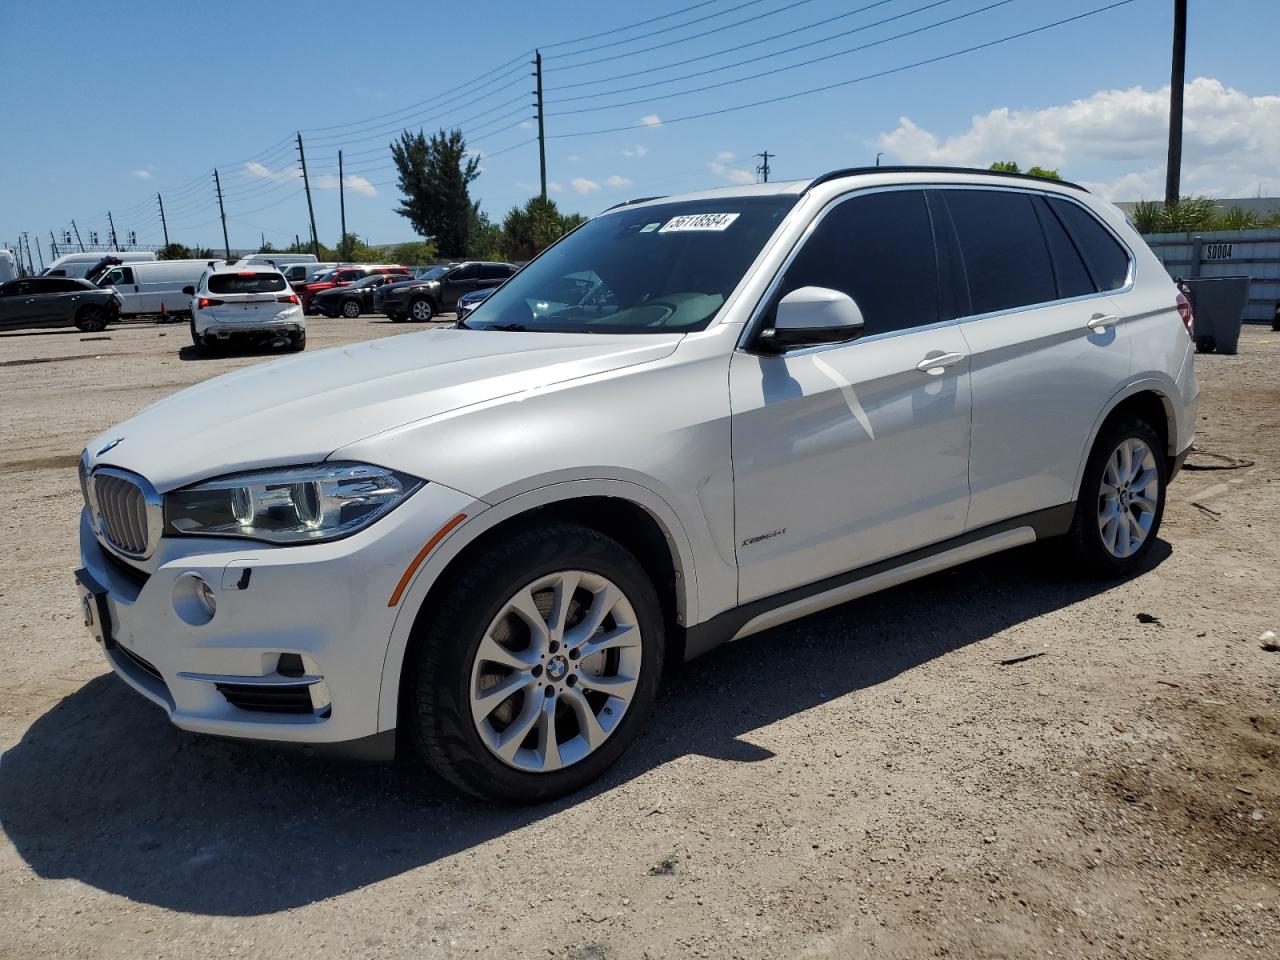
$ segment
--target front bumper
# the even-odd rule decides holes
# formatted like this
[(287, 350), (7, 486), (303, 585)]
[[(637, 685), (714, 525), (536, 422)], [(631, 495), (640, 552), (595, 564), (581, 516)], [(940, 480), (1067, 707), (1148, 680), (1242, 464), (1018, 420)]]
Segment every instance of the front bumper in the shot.
[[(388, 602), (408, 564), (442, 523), (460, 512), (475, 513), (475, 500), (449, 488), (430, 483), (366, 530), (340, 541), (283, 547), (229, 538), (163, 538), (157, 551), (138, 575), (108, 554), (95, 537), (86, 511), (81, 513), (80, 564), (103, 588), (111, 641), (102, 649), (110, 666), (129, 686), (164, 710), (176, 726), (193, 732), (262, 740), (325, 743), (353, 741), (382, 733), (377, 722), (385, 655), (398, 609)], [(194, 574), (213, 588), (217, 610), (207, 623), (195, 626), (180, 599)], [(281, 713), (242, 706), (263, 701), (256, 693), (264, 685), (272, 689), (306, 686), (301, 710)], [(280, 654), (296, 654), (304, 666), (302, 678), (279, 672)]]

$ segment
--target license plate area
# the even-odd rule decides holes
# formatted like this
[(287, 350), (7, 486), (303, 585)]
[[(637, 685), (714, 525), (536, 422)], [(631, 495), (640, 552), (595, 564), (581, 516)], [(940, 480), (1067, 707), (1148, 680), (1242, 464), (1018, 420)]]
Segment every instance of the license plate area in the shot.
[(94, 639), (108, 649), (114, 646), (106, 591), (86, 569), (76, 571), (75, 576), (81, 603), (81, 612), (85, 627)]

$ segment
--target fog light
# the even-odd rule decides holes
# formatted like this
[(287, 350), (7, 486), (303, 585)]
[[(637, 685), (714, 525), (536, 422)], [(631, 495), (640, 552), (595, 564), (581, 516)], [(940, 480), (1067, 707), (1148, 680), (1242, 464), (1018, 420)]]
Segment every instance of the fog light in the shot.
[(172, 599), (175, 611), (181, 620), (193, 626), (203, 626), (210, 622), (215, 615), (217, 606), (216, 595), (212, 587), (198, 574), (189, 572), (178, 577), (174, 584)]

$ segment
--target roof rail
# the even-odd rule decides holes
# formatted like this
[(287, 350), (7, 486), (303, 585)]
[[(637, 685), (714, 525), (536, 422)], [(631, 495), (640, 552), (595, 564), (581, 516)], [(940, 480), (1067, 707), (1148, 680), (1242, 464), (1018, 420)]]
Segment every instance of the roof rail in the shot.
[(661, 194), (657, 196), (643, 197), (626, 200), (615, 204), (605, 210), (604, 212), (628, 206), (642, 203), (664, 198)]
[(1028, 180), (1038, 183), (1050, 183), (1082, 191), (1088, 193), (1087, 188), (1073, 182), (1062, 180), (1057, 180), (1021, 173), (1010, 173), (980, 168), (916, 165), (898, 165), (896, 166), (867, 166), (838, 169), (821, 175), (813, 179), (805, 188), (804, 193), (823, 183), (836, 179), (849, 176), (882, 173), (953, 173)]

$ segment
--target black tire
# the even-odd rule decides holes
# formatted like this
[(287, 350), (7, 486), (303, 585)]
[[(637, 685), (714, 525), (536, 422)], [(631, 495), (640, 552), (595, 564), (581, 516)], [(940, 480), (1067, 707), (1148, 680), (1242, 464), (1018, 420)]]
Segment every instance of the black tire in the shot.
[(189, 325), (191, 339), (193, 344), (197, 349), (202, 350), (203, 348), (203, 344), (201, 336), (197, 332), (194, 322), (194, 318), (190, 318)]
[[(1166, 502), (1168, 475), (1168, 464), (1164, 446), (1155, 430), (1147, 421), (1135, 416), (1126, 416), (1104, 426), (1095, 443), (1086, 465), (1072, 525), (1065, 539), (1073, 570), (1086, 577), (1101, 578), (1118, 578), (1132, 573), (1141, 566), (1156, 541)], [(1142, 544), (1128, 556), (1118, 557), (1109, 550), (1104, 543), (1098, 520), (1100, 490), (1107, 461), (1123, 441), (1130, 438), (1141, 440), (1153, 451), (1158, 487), (1157, 501), (1151, 525)]]
[(341, 304), (341, 315), (349, 319), (358, 318), (361, 312), (361, 306), (358, 300), (348, 299)]
[(291, 336), (288, 348), (289, 352), (300, 352), (306, 349), (306, 331), (301, 331)]
[(399, 323), (403, 322), (407, 319), (405, 315), (391, 312), (386, 312), (385, 314), (392, 323)]
[[(447, 780), (463, 791), (497, 802), (516, 804), (541, 803), (578, 790), (601, 775), (635, 738), (654, 705), (662, 671), (664, 645), (662, 609), (657, 593), (639, 561), (619, 543), (593, 530), (564, 522), (521, 531), (483, 551), (432, 591), (431, 607), (418, 618), (406, 667), (404, 721), (419, 754)], [(563, 570), (582, 570), (608, 578), (622, 590), (635, 612), (642, 639), (641, 667), (635, 695), (622, 719), (606, 740), (576, 763), (549, 773), (527, 772), (508, 765), (491, 753), (481, 738), (470, 712), (470, 686), (474, 661), (482, 636), (517, 589), (539, 578)]]
[(415, 322), (429, 322), (434, 318), (435, 312), (434, 305), (429, 297), (417, 297), (409, 304), (408, 313), (409, 318)]
[(100, 332), (105, 329), (109, 321), (109, 317), (106, 310), (96, 305), (86, 305), (77, 312), (74, 322), (77, 328), (83, 332), (93, 333)]

